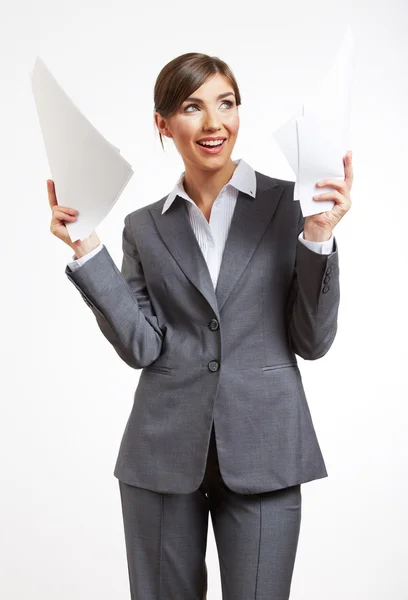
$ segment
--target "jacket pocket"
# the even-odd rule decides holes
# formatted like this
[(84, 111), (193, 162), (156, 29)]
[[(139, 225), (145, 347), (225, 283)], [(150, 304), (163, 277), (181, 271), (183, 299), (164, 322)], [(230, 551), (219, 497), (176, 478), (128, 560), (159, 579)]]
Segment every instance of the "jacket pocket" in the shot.
[(298, 367), (297, 362), (292, 361), (290, 362), (284, 363), (276, 365), (273, 365), (261, 367), (261, 370), (264, 372), (272, 370), (280, 369), (290, 367)]
[(149, 372), (154, 372), (166, 375), (171, 375), (172, 369), (167, 367), (161, 366), (157, 366), (153, 365), (145, 368), (146, 371)]

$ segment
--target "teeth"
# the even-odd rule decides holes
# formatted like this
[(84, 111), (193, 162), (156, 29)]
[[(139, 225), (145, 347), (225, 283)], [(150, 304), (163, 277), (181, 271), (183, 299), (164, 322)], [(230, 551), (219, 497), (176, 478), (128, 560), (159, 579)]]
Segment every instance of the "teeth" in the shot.
[(222, 144), (224, 140), (221, 140), (217, 141), (209, 141), (197, 142), (201, 145), (212, 146), (218, 146)]

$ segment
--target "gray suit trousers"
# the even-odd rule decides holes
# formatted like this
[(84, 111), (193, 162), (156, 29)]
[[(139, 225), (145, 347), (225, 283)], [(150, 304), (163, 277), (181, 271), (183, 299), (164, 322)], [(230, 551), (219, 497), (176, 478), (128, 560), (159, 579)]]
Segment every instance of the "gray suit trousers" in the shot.
[(259, 494), (240, 494), (232, 491), (225, 484), (220, 473), (213, 425), (205, 475), (201, 485), (196, 491), (186, 494), (156, 492), (130, 485), (119, 480), (123, 517), (131, 596), (131, 600), (202, 600), (206, 598), (207, 582), (206, 554), (208, 522), (210, 512), (218, 553), (223, 600), (288, 600), (299, 537), (301, 518), (301, 484)]

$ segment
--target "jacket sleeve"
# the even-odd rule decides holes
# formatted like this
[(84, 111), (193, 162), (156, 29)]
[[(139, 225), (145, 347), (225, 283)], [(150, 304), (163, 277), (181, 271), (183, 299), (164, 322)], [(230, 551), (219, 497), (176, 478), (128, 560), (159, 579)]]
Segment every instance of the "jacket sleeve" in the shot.
[[(320, 254), (311, 250), (297, 238), (295, 269), (288, 297), (287, 313), (288, 336), (291, 349), (305, 360), (314, 360), (320, 358), (326, 354), (333, 343), (337, 330), (337, 321), (340, 298), (338, 249), (335, 235), (333, 241), (333, 248), (331, 254)], [(299, 204), (298, 236), (303, 229), (305, 220)]]
[(105, 246), (91, 258), (72, 272), (68, 264), (65, 271), (68, 278), (80, 292), (82, 297), (93, 313), (100, 329), (105, 337), (112, 345), (120, 357), (132, 368), (139, 369), (147, 366), (156, 360), (160, 355), (166, 327), (160, 327), (148, 294), (142, 266), (128, 214), (125, 218), (122, 239), (123, 258), (120, 272)]

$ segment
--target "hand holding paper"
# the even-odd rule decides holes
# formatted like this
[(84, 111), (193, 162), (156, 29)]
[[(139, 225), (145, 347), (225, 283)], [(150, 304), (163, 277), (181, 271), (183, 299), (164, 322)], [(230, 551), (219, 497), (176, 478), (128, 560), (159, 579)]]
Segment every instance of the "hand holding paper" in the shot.
[(325, 189), (324, 186), (329, 186), (329, 191), (322, 194), (316, 194), (312, 197), (320, 204), (329, 200), (335, 203), (333, 208), (329, 210), (306, 216), (304, 220), (304, 225), (303, 236), (305, 240), (315, 241), (319, 242), (327, 240), (331, 237), (334, 228), (340, 220), (348, 211), (351, 207), (351, 199), (350, 194), (354, 176), (352, 162), (352, 152), (348, 151), (344, 158), (344, 169), (345, 179), (327, 178), (316, 183), (319, 190)]
[(120, 154), (120, 151), (100, 134), (72, 102), (51, 74), (41, 59), (37, 57), (31, 77), (32, 87), (49, 164), (59, 204), (77, 209), (79, 213), (78, 218), (73, 222), (67, 222), (66, 226), (72, 242), (88, 237), (110, 212), (134, 173), (130, 165)]

